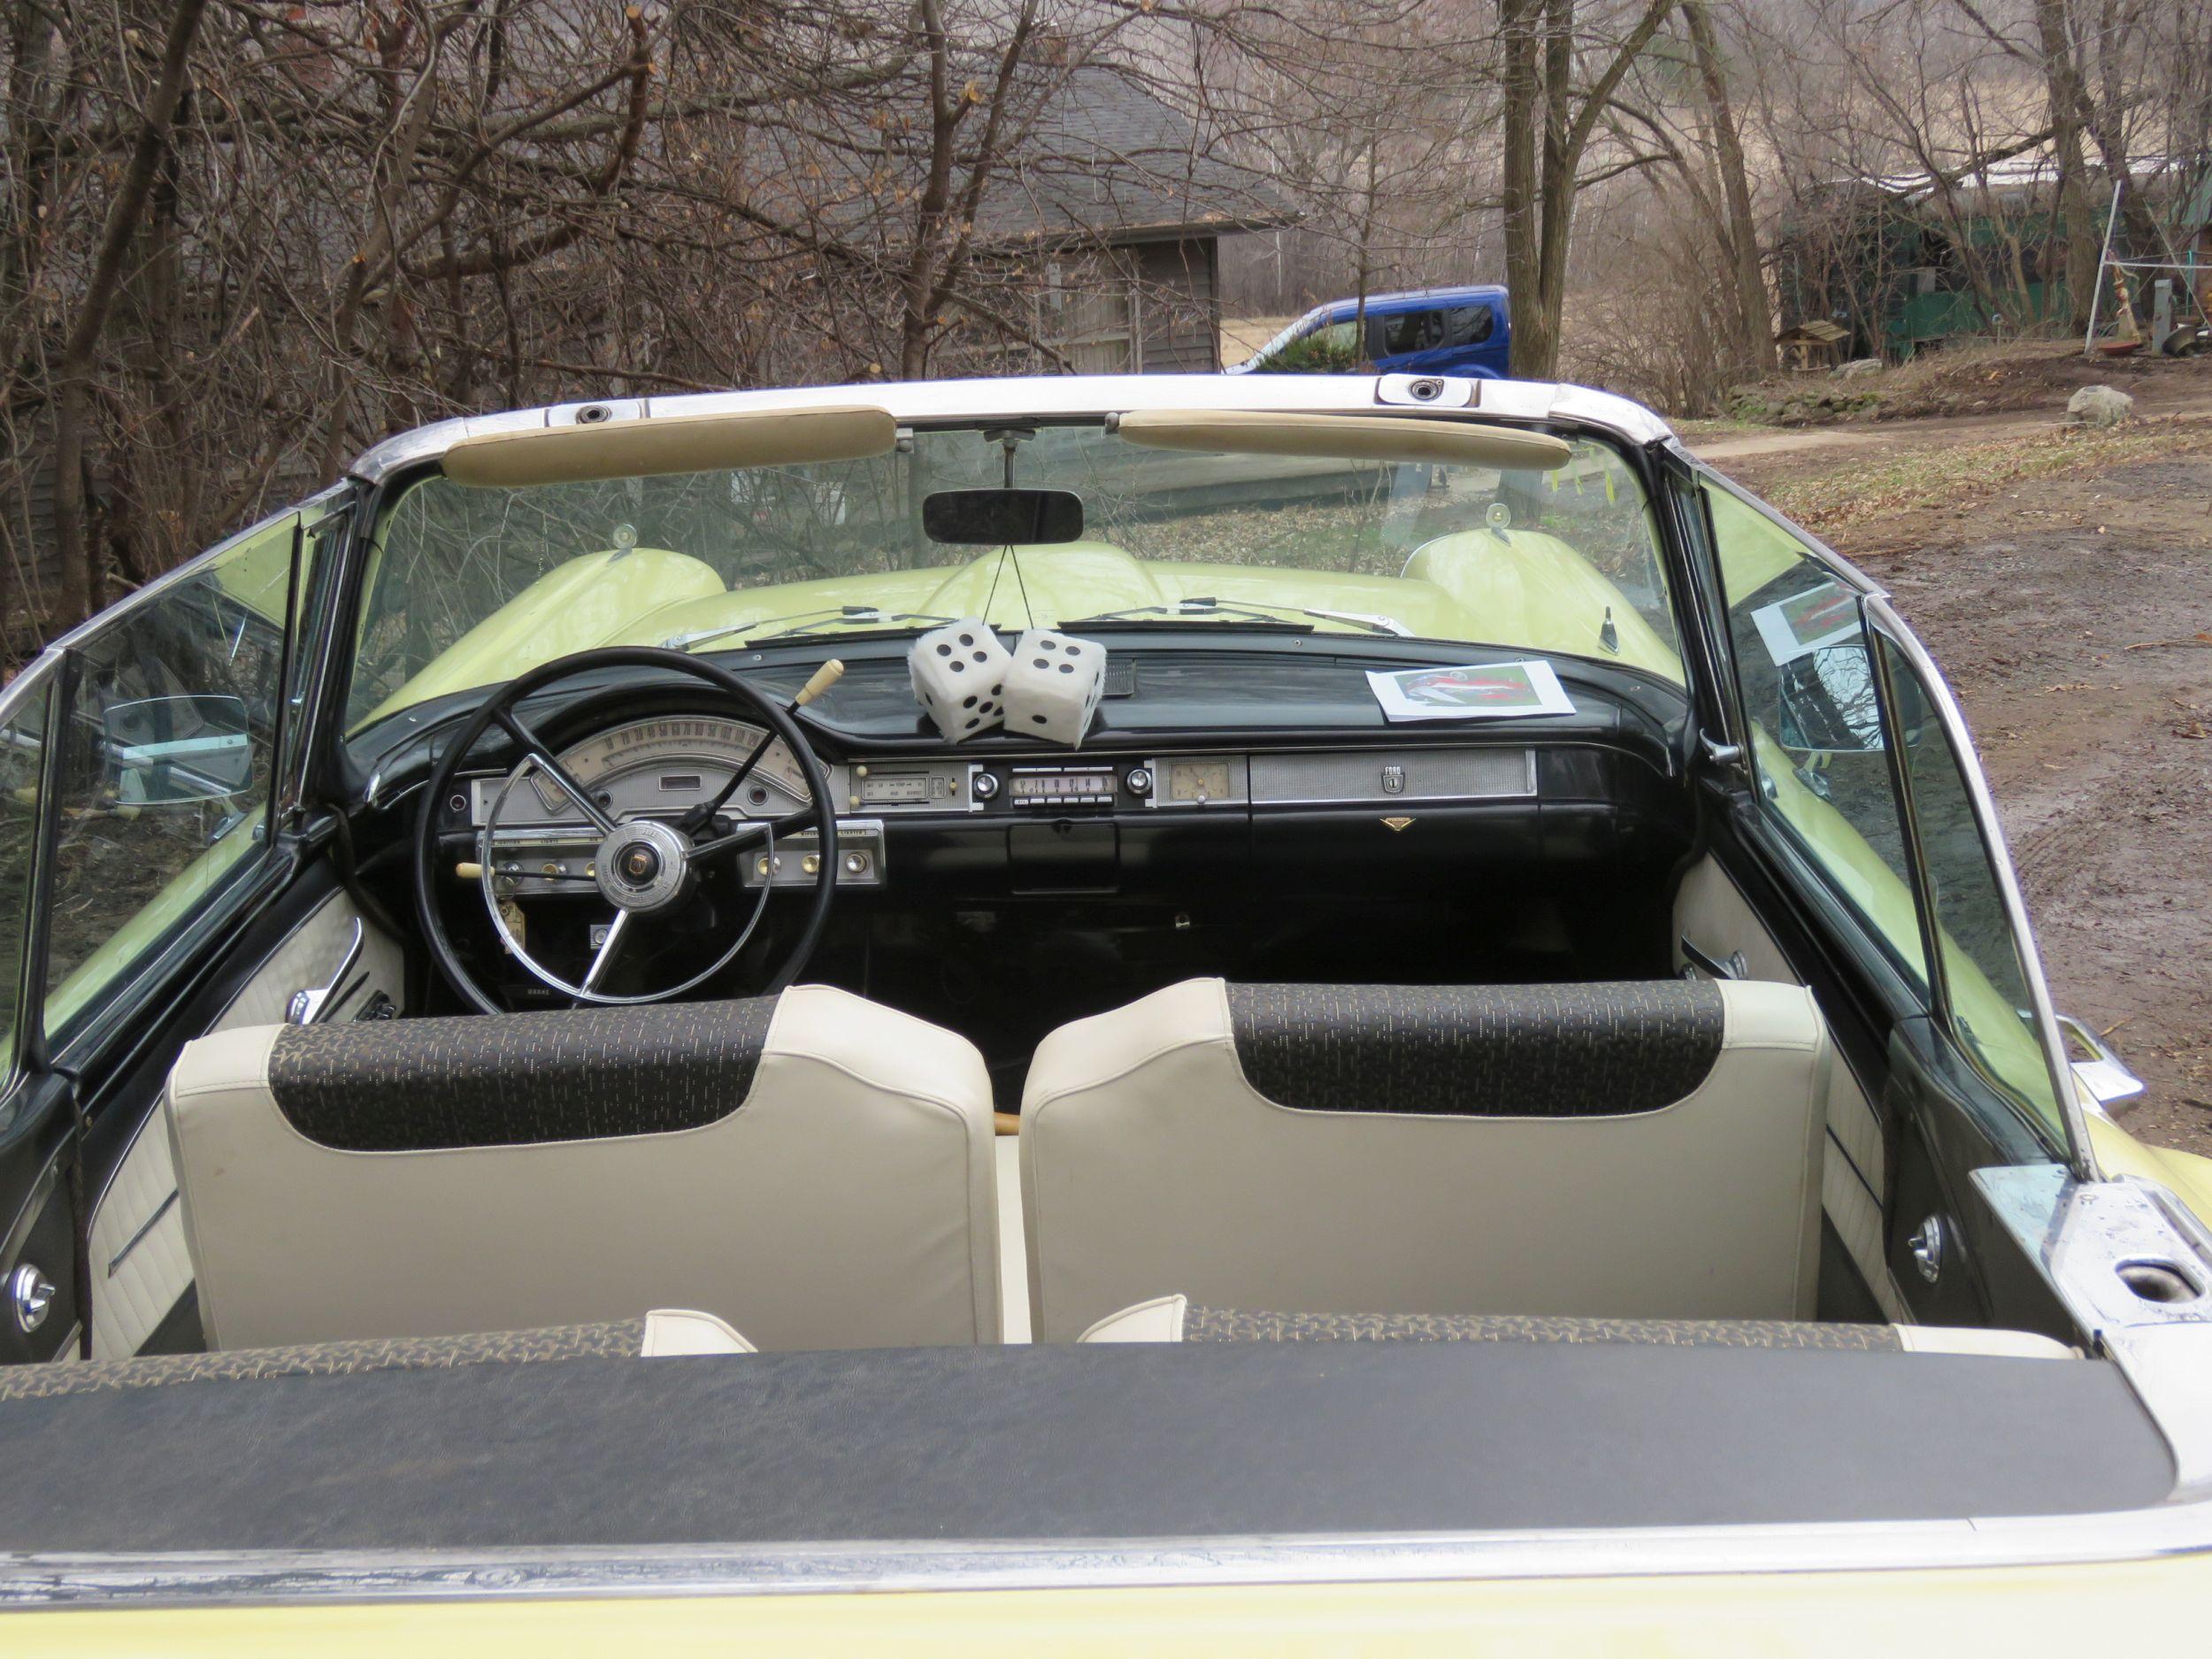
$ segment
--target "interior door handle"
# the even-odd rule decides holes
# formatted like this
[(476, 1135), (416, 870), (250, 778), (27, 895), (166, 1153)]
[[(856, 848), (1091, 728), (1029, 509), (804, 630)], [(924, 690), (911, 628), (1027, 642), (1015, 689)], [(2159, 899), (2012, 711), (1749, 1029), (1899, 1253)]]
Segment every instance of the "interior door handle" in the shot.
[(1737, 980), (1749, 978), (1748, 964), (1740, 950), (1731, 952), (1726, 958), (1717, 958), (1695, 944), (1687, 934), (1680, 937), (1679, 946), (1686, 961), (1711, 979)]
[(303, 1025), (320, 1022), (334, 1011), (340, 990), (356, 966), (363, 952), (365, 938), (364, 920), (356, 917), (350, 939), (328, 984), (318, 988), (303, 988), (295, 992), (288, 1003), (286, 1023)]

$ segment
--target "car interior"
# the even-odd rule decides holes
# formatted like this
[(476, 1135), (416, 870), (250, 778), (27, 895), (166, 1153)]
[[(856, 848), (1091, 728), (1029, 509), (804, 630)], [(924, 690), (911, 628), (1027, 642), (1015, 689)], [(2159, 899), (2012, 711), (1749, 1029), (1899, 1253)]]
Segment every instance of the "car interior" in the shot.
[[(1695, 736), (1663, 592), (1604, 611), (1585, 652), (1548, 651), (1567, 706), (1509, 720), (1392, 724), (1371, 689), (1372, 603), (1455, 603), (1460, 565), (1556, 541), (1499, 508), (1537, 437), (1512, 434), (1479, 531), (1434, 521), (1445, 472), (1422, 457), (1410, 495), (1424, 534), (1390, 551), (1407, 598), (1249, 610), (1237, 628), (1174, 629), (1229, 608), (1208, 586), (1068, 618), (1103, 663), (1076, 742), (933, 725), (908, 630), (807, 634), (803, 585), (782, 594), (801, 630), (731, 627), (720, 577), (649, 621), (582, 643), (557, 631), (503, 683), (440, 684), (435, 634), (381, 682), (361, 680), (326, 787), (348, 803), (203, 980), (157, 1098), (116, 1156), (92, 1220), (95, 1360), (165, 1377), (561, 1356), (1148, 1341), (1563, 1341), (2070, 1356), (2080, 1339), (2054, 1302), (1993, 1327), (1985, 1299), (1932, 1321), (1899, 1288), (1892, 1187), (1906, 1167), (1878, 1023), (1793, 907), (1701, 806), (1688, 764)], [(1181, 566), (1139, 558), (1097, 524), (916, 572), (915, 623), (989, 611), (1002, 584), (1041, 616), (1057, 581), (1158, 594)], [(527, 482), (539, 462), (495, 449), (445, 458), (451, 479)], [(580, 566), (666, 573), (628, 525)], [(1528, 655), (1449, 644), (1398, 648), (1433, 665)], [(369, 612), (357, 650), (422, 627)]]

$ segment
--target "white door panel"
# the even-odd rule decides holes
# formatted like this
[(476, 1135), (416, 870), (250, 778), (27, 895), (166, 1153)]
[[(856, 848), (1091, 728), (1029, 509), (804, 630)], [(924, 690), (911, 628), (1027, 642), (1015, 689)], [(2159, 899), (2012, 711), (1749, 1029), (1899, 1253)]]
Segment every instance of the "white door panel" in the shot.
[[(95, 1358), (122, 1357), (134, 1353), (193, 1283), (170, 1142), (161, 1111), (150, 1113), (96, 1208), (91, 1233)], [(397, 942), (366, 921), (347, 894), (339, 891), (325, 902), (282, 943), (210, 1027), (210, 1032), (281, 1022), (295, 991), (325, 986), (344, 955), (357, 922), (363, 927), (362, 955), (348, 982), (359, 984), (330, 1011), (331, 1019), (349, 1019), (380, 991), (396, 1005), (403, 1001), (403, 957)]]

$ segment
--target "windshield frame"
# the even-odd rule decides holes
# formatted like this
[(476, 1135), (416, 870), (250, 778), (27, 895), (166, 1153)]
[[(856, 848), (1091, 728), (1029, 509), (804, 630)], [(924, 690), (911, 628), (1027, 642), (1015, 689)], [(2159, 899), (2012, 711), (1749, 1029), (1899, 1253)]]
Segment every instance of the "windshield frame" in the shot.
[[(1456, 633), (1426, 632), (1389, 618), (1378, 627), (1365, 619), (1375, 604), (1330, 604), (1328, 594), (1254, 597), (1231, 591), (1212, 606), (1199, 608), (1186, 595), (1171, 595), (1157, 612), (1141, 607), (1131, 620), (1167, 620), (1194, 641), (1206, 635), (1242, 631), (1284, 633), (1310, 626), (1327, 635), (1333, 643), (1363, 636), (1426, 643), (1459, 644), (1472, 651), (1506, 650), (1582, 660), (1603, 667), (1633, 666), (1669, 680), (1695, 703), (1703, 702), (1700, 661), (1705, 655), (1694, 607), (1689, 601), (1693, 588), (1661, 468), (1654, 465), (1655, 449), (1610, 424), (1583, 419), (1505, 420), (1487, 411), (1380, 410), (1371, 406), (1301, 411), (1317, 415), (1372, 416), (1380, 411), (1412, 422), (1477, 420), (1485, 425), (1517, 426), (1589, 446), (1582, 453), (1603, 455), (1605, 469), (1626, 489), (1642, 492), (1640, 503), (1620, 502), (1620, 525), (1635, 524), (1631, 568), (1611, 580), (1635, 580), (1642, 585), (1618, 592), (1632, 622), (1647, 633), (1655, 623), (1664, 631), (1652, 637), (1668, 660), (1663, 668), (1542, 639), (1476, 638)], [(909, 616), (893, 608), (908, 601), (890, 597), (871, 605), (841, 607), (856, 622), (849, 626), (834, 608), (809, 595), (794, 594), (798, 611), (699, 629), (684, 649), (750, 649), (780, 643), (773, 633), (787, 626), (792, 643), (817, 646), (839, 641), (909, 636), (941, 623), (933, 611)], [(369, 583), (396, 509), (417, 489), (441, 474), (436, 457), (425, 455), (410, 465), (394, 470), (377, 481), (353, 538), (360, 556), (349, 561), (347, 607), (335, 644), (341, 662), (334, 688), (351, 697)], [(900, 420), (900, 449), (905, 449), (924, 434), (977, 432), (1014, 421), (1038, 431), (1052, 427), (1110, 428), (1122, 409), (1094, 403), (1088, 408), (1057, 408), (1019, 416), (989, 417), (964, 412), (932, 411)], [(1387, 580), (1389, 572), (1338, 568), (1325, 563), (1304, 565), (1294, 560), (1238, 562), (1242, 556), (1232, 548), (1221, 570), (1241, 569), (1248, 578), (1262, 570), (1282, 571), (1286, 585), (1294, 585), (1307, 569), (1318, 580)], [(1382, 533), (1390, 515), (1403, 516), (1402, 491), (1395, 497), (1381, 496), (1353, 508), (1352, 531), (1363, 536)], [(365, 710), (355, 702), (342, 741), (349, 748), (397, 709)], [(1599, 577), (1611, 576), (1613, 566), (1585, 553), (1570, 528), (1563, 546)], [(1204, 400), (1206, 406), (1238, 407), (1248, 400), (1217, 396)], [(1195, 510), (1201, 514), (1238, 511), (1239, 504), (1233, 502)], [(1479, 528), (1479, 524), (1464, 523), (1443, 530), (1444, 536)], [(1436, 535), (1403, 544), (1417, 552)], [(949, 579), (963, 568), (956, 563), (940, 567)], [(1127, 408), (1142, 399), (1100, 400)], [(865, 571), (833, 580), (865, 580)], [(1263, 401), (1269, 406), (1300, 401), (1275, 398)], [(1172, 401), (1173, 407), (1195, 402), (1187, 396)], [(757, 583), (762, 591), (790, 582)], [(1242, 611), (1265, 611), (1271, 616), (1246, 618)], [(749, 584), (726, 589), (731, 595), (749, 590)], [(1169, 513), (1158, 522), (1173, 525), (1178, 517)], [(1525, 527), (1546, 529), (1541, 520)], [(1047, 383), (1064, 389), (1070, 381)], [(1067, 626), (1056, 617), (1049, 626)], [(1006, 382), (984, 382), (1002, 388)]]

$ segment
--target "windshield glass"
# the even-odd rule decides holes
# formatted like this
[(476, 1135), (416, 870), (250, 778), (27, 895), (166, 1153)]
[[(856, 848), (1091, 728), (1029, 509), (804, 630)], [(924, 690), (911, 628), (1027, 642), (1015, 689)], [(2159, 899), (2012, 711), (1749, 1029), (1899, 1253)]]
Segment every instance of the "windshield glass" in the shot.
[[(349, 716), (356, 726), (433, 697), (497, 682), (571, 651), (620, 643), (710, 651), (804, 634), (846, 637), (980, 615), (998, 628), (1154, 624), (1201, 629), (1291, 628), (1337, 634), (1455, 641), (1591, 658), (1682, 681), (1652, 513), (1636, 477), (1609, 445), (1577, 439), (1567, 465), (1545, 472), (1467, 465), (1162, 451), (1127, 442), (1094, 425), (921, 431), (894, 454), (832, 463), (510, 488), (472, 488), (434, 476), (409, 489), (384, 516), (361, 620)], [(1003, 486), (1073, 492), (1082, 500), (1081, 532), (1071, 541), (1010, 548), (935, 543), (923, 530), (923, 503), (934, 491)]]

